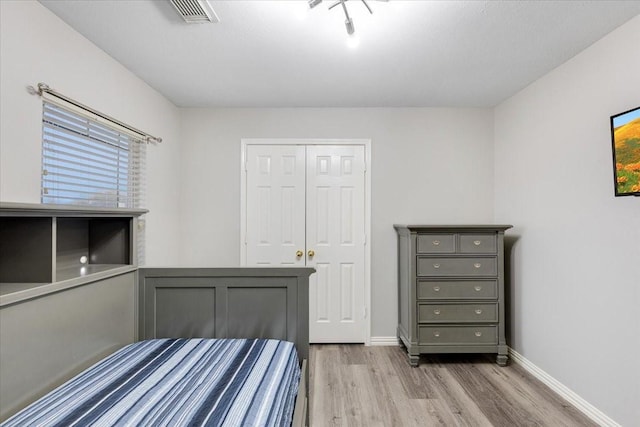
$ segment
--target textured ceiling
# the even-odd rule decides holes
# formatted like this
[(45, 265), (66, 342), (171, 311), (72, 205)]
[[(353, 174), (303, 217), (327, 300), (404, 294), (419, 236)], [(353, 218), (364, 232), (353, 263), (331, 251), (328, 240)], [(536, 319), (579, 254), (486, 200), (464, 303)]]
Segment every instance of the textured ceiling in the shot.
[(348, 47), (343, 13), (339, 7), (328, 11), (329, 0), (310, 10), (305, 0), (210, 1), (221, 20), (215, 24), (185, 24), (167, 1), (77, 0), (41, 0), (42, 4), (178, 106), (185, 107), (381, 107), (428, 106), (473, 107), (494, 106), (569, 59), (614, 29), (640, 13), (640, 1), (414, 1), (391, 0), (387, 2), (369, 1), (374, 13), (370, 16), (360, 1), (352, 0), (347, 3), (356, 26), (357, 48)]

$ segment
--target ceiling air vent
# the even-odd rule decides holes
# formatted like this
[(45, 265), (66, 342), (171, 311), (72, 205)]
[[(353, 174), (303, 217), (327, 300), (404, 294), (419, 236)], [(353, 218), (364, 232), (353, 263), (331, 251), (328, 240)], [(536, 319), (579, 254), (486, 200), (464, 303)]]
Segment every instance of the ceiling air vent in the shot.
[(214, 23), (219, 22), (219, 19), (212, 7), (207, 0), (170, 0), (171, 3), (186, 23)]

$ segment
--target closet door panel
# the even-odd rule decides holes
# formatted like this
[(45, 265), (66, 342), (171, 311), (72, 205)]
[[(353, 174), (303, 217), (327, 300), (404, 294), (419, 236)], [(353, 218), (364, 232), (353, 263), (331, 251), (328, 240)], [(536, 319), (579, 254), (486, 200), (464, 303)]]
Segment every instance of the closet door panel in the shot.
[(298, 256), (296, 252), (305, 250), (305, 147), (292, 145), (272, 146), (249, 145), (247, 149), (247, 204), (246, 208), (247, 228), (247, 265), (305, 266), (304, 256)]
[(364, 146), (344, 146), (314, 145), (307, 147), (307, 186), (306, 190), (307, 208), (306, 218), (307, 266), (316, 268), (318, 272), (310, 277), (310, 342), (364, 342), (365, 336), (364, 284), (365, 202), (364, 195), (365, 169)]

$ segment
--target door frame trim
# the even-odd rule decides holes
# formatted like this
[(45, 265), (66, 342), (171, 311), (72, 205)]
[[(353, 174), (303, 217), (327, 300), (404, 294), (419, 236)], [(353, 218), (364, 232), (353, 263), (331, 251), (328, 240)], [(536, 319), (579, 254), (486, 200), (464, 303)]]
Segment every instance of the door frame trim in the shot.
[(246, 266), (246, 244), (247, 220), (246, 215), (247, 179), (246, 160), (247, 146), (252, 145), (354, 145), (363, 146), (365, 151), (365, 235), (364, 279), (365, 345), (371, 345), (371, 326), (372, 320), (371, 309), (371, 139), (352, 139), (288, 138), (241, 138), (241, 148), (240, 181), (241, 185), (240, 218), (241, 227), (240, 234), (240, 254), (241, 266)]

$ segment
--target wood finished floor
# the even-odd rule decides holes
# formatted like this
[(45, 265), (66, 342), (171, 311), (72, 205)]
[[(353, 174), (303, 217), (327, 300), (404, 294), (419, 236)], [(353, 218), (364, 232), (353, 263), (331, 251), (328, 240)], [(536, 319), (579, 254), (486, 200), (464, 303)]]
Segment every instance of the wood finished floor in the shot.
[(498, 367), (490, 357), (481, 355), (421, 356), (419, 368), (409, 367), (405, 351), (402, 347), (367, 347), (360, 345), (312, 345), (310, 355), (310, 422), (312, 427), (339, 426), (387, 427), (400, 426), (598, 426), (515, 363), (510, 362), (507, 367)]

